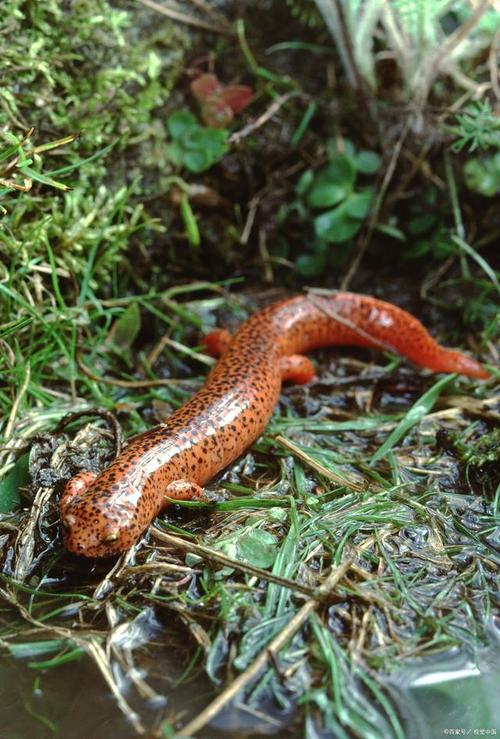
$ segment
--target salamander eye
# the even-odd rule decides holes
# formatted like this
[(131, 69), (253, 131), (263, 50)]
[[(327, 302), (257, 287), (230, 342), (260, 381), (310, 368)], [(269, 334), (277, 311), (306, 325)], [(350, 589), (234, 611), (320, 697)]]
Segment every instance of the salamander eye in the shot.
[(103, 538), (102, 541), (104, 543), (111, 543), (118, 540), (119, 538), (119, 531), (117, 530), (113, 530), (115, 531), (112, 531)]

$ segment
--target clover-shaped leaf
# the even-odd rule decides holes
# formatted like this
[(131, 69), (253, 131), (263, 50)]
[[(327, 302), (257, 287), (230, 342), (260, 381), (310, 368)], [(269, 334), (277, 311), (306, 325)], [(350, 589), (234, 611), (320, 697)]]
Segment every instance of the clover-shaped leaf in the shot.
[(197, 173), (207, 170), (216, 162), (222, 158), (228, 149), (228, 133), (224, 130), (219, 130), (200, 125), (188, 110), (178, 110), (167, 119), (167, 128), (173, 140), (168, 144), (167, 153), (173, 164), (186, 167), (190, 171)]
[(199, 127), (199, 125), (195, 117), (188, 110), (181, 109), (171, 114), (167, 120), (167, 128), (172, 138), (179, 140), (187, 133)]

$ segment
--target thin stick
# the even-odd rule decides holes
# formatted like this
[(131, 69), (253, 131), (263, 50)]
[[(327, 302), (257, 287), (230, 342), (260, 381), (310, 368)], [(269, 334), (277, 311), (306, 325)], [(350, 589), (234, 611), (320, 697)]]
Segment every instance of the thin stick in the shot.
[(147, 380), (128, 381), (104, 377), (97, 375), (90, 370), (84, 363), (81, 357), (81, 350), (77, 347), (76, 354), (76, 360), (79, 367), (83, 373), (90, 379), (96, 382), (128, 388), (146, 388), (187, 384), (185, 385), (197, 384), (197, 381), (192, 379), (181, 379), (171, 378)]
[(492, 42), (489, 55), (489, 65), (490, 71), (491, 87), (498, 101), (500, 101), (500, 90), (498, 64), (498, 50), (500, 38), (500, 29), (498, 29)]
[(243, 139), (252, 134), (256, 130), (261, 127), (270, 120), (285, 103), (291, 98), (300, 95), (296, 92), (290, 92), (277, 97), (265, 112), (255, 120), (251, 122), (241, 130), (232, 134), (229, 139), (230, 144), (238, 144)]
[[(178, 732), (178, 736), (193, 736), (218, 714), (221, 709), (229, 702), (265, 667), (271, 656), (279, 652), (303, 625), (318, 606), (320, 601), (311, 599), (303, 605), (300, 609), (291, 619), (285, 627), (258, 656), (253, 663), (216, 698), (194, 719)], [(317, 590), (317, 594), (324, 598), (330, 593), (351, 567), (359, 552), (355, 552), (348, 557), (346, 561), (330, 573), (324, 582)]]
[(164, 6), (151, 0), (139, 0), (140, 3), (173, 20), (208, 31), (215, 33), (227, 35), (231, 32), (226, 28), (222, 28), (213, 24)]
[(189, 0), (190, 3), (201, 10), (209, 16), (213, 18), (214, 21), (221, 24), (222, 26), (227, 27), (228, 25), (228, 21), (221, 12), (216, 9), (211, 7), (209, 2), (205, 0)]
[(255, 566), (235, 560), (214, 549), (201, 545), (186, 541), (179, 537), (164, 532), (153, 525), (151, 532), (155, 538), (189, 553), (198, 555), (206, 560), (210, 560), (231, 568), (290, 589), (314, 598), (317, 591), (309, 587), (288, 579), (280, 577)]
[(380, 190), (377, 195), (370, 217), (366, 231), (360, 241), (358, 251), (353, 260), (341, 284), (341, 289), (344, 290), (348, 288), (359, 266), (368, 247), (377, 222), (382, 203), (398, 162), (402, 147), (408, 131), (410, 123), (408, 118), (405, 124), (394, 148), (393, 153), (385, 174)]
[(344, 477), (333, 472), (320, 463), (315, 460), (289, 439), (280, 435), (275, 437), (275, 441), (283, 447), (288, 450), (296, 457), (320, 474), (336, 484), (346, 487), (354, 491), (359, 492), (365, 490), (365, 485), (357, 482), (348, 477)]

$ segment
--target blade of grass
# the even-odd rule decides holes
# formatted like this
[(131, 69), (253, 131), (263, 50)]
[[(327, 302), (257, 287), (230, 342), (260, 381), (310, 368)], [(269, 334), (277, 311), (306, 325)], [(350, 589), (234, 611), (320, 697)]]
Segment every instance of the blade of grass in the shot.
[(498, 293), (500, 294), (500, 285), (496, 273), (486, 261), (476, 250), (460, 237), (456, 235), (452, 235), (451, 238), (456, 245), (476, 262), (490, 279), (494, 285)]
[(419, 423), (426, 414), (430, 412), (440, 395), (443, 389), (449, 384), (456, 379), (457, 375), (453, 374), (440, 379), (412, 406), (386, 440), (372, 456), (370, 462), (372, 464), (378, 461), (386, 455), (402, 438), (411, 428)]

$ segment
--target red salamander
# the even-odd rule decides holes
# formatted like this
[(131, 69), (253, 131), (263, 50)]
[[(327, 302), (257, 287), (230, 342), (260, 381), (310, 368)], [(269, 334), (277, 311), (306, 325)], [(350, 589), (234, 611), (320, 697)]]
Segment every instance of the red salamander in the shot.
[(459, 352), (439, 346), (417, 319), (400, 308), (369, 296), (341, 292), (323, 296), (311, 294), (275, 303), (252, 315), (231, 338), (226, 331), (216, 331), (205, 337), (208, 350), (220, 358), (200, 390), (163, 424), (133, 438), (113, 462), (102, 473), (81, 472), (67, 483), (60, 501), (60, 510), (64, 543), (70, 552), (89, 557), (105, 557), (118, 554), (133, 545), (164, 507), (173, 501), (202, 498), (204, 484), (241, 454), (264, 430), (276, 405), (284, 379), (306, 384), (314, 375), (314, 366), (302, 352), (329, 345), (351, 345), (380, 348), (403, 355), (417, 364), (438, 372), (453, 372), (485, 380), (490, 375), (477, 361)]

